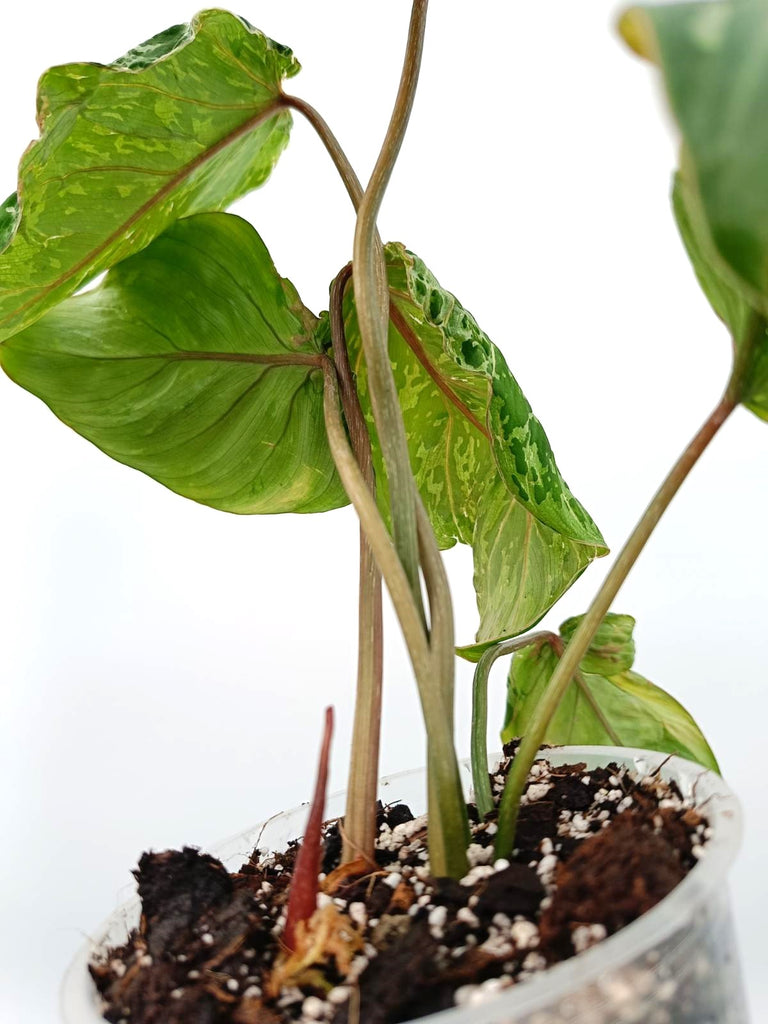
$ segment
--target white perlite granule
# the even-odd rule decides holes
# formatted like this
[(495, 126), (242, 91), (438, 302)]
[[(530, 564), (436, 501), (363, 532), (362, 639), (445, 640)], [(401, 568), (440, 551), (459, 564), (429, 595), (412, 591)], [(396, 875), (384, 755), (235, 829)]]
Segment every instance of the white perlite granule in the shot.
[(598, 942), (606, 938), (607, 934), (606, 928), (601, 924), (584, 924), (576, 927), (571, 934), (571, 940), (574, 948), (577, 953), (583, 952)]
[(378, 849), (392, 851), (399, 849), (408, 840), (418, 832), (427, 828), (427, 815), (425, 814), (403, 823), (391, 829), (385, 823), (377, 839), (376, 845)]
[(540, 783), (530, 783), (525, 793), (528, 802), (536, 802), (544, 798), (552, 787), (551, 783), (544, 782)]
[(521, 920), (513, 923), (510, 930), (511, 937), (517, 948), (521, 950), (528, 949), (537, 946), (539, 941), (539, 934), (538, 927), (533, 923), (525, 920)]

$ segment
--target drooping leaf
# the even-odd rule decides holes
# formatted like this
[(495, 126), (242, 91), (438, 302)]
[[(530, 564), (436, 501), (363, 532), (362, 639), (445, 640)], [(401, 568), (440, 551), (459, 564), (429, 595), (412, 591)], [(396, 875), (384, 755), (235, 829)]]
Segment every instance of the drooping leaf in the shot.
[(81, 63), (52, 68), (41, 77), (38, 96), (38, 122), (42, 136), (25, 153), (20, 163), (18, 192), (0, 209), (0, 341), (26, 326), (100, 272), (143, 248), (180, 216), (223, 209), (235, 199), (264, 182), (287, 142), (291, 115), (280, 103), (280, 81), (300, 70), (290, 51), (262, 35), (241, 19), (224, 11), (210, 10), (197, 15), (191, 23), (167, 30), (110, 65)]
[(702, 218), (699, 203), (690, 185), (678, 171), (673, 178), (672, 203), (678, 229), (701, 288), (716, 314), (728, 328), (732, 336), (741, 337), (751, 311), (750, 305), (738, 291), (733, 275), (714, 249)]
[[(536, 622), (571, 584), (595, 556), (606, 552), (601, 534), (581, 504), (572, 495), (559, 472), (545, 434), (501, 354), (453, 296), (442, 288), (420, 259), (397, 243), (386, 246), (387, 270), (391, 297), (390, 356), (399, 390), (413, 470), (441, 548), (449, 548), (458, 541), (473, 546), (476, 590), (481, 618), (476, 644), (459, 652), (475, 661), (492, 640), (522, 632)], [(373, 427), (352, 291), (347, 292), (346, 330), (362, 404)], [(388, 505), (379, 448), (373, 440), (382, 509)]]
[[(593, 745), (619, 745), (677, 754), (718, 772), (717, 763), (707, 741), (690, 715), (672, 696), (631, 669), (634, 653), (632, 634), (634, 619), (628, 616), (609, 614), (602, 624), (593, 644), (581, 664), (581, 677), (572, 681), (549, 726), (543, 742), (554, 744)], [(509, 677), (507, 712), (502, 737), (504, 742), (525, 734), (534, 711), (556, 667), (558, 655), (548, 642), (529, 646), (514, 655)], [(569, 620), (559, 628), (566, 645), (583, 617), (579, 616)]]
[[(736, 285), (734, 275), (715, 251), (703, 220), (698, 202), (682, 174), (678, 173), (675, 177), (672, 196), (673, 208), (680, 233), (700, 285), (715, 312), (728, 328), (736, 350), (744, 343), (750, 330), (752, 319), (757, 312)], [(752, 358), (746, 370), (742, 402), (761, 419), (768, 419), (768, 338), (764, 335), (761, 341), (754, 345)]]
[(239, 513), (315, 512), (347, 504), (328, 449), (323, 416), (322, 355), (316, 336), (316, 319), (301, 303), (291, 283), (279, 277), (259, 236), (248, 223), (230, 214), (203, 214), (178, 221), (144, 250), (112, 269), (97, 288), (66, 300), (0, 347), (1, 365), (12, 379), (45, 401), (59, 418), (115, 459), (150, 475), (176, 492), (213, 507)]
[[(768, 316), (768, 36), (765, 4), (760, 0), (729, 0), (725, 2), (693, 2), (629, 8), (619, 23), (625, 39), (638, 53), (659, 64), (670, 104), (682, 136), (681, 165), (673, 193), (673, 206), (681, 234), (703, 290), (718, 315), (730, 329), (737, 350), (746, 338), (753, 312)], [(763, 332), (744, 375), (743, 403), (759, 416), (768, 420), (768, 336)]]

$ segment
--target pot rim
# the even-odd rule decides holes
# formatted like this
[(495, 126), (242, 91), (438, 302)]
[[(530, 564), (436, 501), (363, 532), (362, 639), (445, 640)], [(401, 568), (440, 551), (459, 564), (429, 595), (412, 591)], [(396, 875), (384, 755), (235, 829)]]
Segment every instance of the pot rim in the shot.
[[(585, 761), (588, 769), (615, 762), (647, 776), (658, 772), (666, 779), (677, 781), (684, 798), (694, 796), (697, 808), (705, 806), (712, 835), (706, 846), (706, 854), (664, 899), (644, 915), (591, 948), (495, 995), (487, 1004), (453, 1007), (418, 1019), (426, 1024), (477, 1024), (479, 1012), (487, 1007), (495, 1018), (523, 1015), (547, 1007), (559, 996), (597, 981), (601, 976), (638, 958), (669, 937), (686, 917), (690, 917), (718, 885), (723, 887), (726, 875), (738, 852), (742, 831), (742, 816), (737, 798), (719, 775), (679, 756), (630, 748), (606, 746), (564, 746), (542, 748), (537, 756), (558, 765)], [(86, 942), (72, 961), (62, 981), (60, 1004), (64, 1024), (103, 1024), (98, 995), (86, 967), (120, 917), (126, 923), (137, 918), (138, 899), (137, 895), (117, 908), (96, 931), (97, 939)], [(223, 851), (247, 835), (257, 834), (262, 825), (257, 825), (210, 847), (209, 852)], [(403, 771), (381, 778), (382, 790), (405, 777), (424, 772), (423, 768)], [(461, 761), (467, 790), (469, 786), (469, 761)], [(489, 759), (496, 763), (501, 755), (495, 754)]]

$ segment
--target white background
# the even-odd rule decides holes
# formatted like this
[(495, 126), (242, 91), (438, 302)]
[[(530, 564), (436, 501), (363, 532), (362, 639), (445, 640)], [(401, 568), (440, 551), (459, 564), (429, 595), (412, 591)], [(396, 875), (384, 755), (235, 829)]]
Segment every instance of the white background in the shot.
[[(199, 507), (111, 460), (57, 422), (42, 404), (3, 378), (0, 382), (2, 461), (0, 616), (2, 635), (0, 758), (1, 811), (0, 1021), (55, 1022), (58, 980), (76, 948), (110, 910), (143, 848), (215, 841), (310, 795), (323, 705), (338, 710), (332, 785), (344, 787), (355, 660), (356, 525), (350, 509), (317, 517), (238, 518)], [(729, 368), (729, 340), (700, 295), (676, 235), (667, 198), (676, 147), (652, 71), (626, 52), (612, 31), (616, 10), (609, 2), (528, 4), (438, 2), (431, 11), (421, 85), (410, 132), (381, 217), (382, 235), (414, 248), (499, 344), (547, 430), (565, 476), (616, 551), (667, 468), (718, 399)], [(754, 1018), (768, 1016), (768, 988), (764, 968), (764, 784), (751, 776), (765, 750), (766, 682), (765, 630), (767, 426), (739, 410), (718, 436), (659, 528), (614, 608), (637, 617), (638, 669), (681, 699), (701, 723), (746, 811), (746, 838), (731, 882)], [(406, 2), (249, 0), (238, 12), (295, 51), (305, 69), (290, 87), (325, 113), (364, 179), (372, 167), (396, 87), (408, 14)], [(0, 195), (14, 190), (17, 158), (34, 135), (35, 78), (48, 65), (80, 60), (109, 61), (150, 35), (195, 13), (186, 0), (135, 0), (116, 9), (97, 0), (70, 0), (66, 4), (16, 3), (4, 10), (0, 94)], [(268, 185), (236, 206), (260, 230), (278, 265), (316, 312), (326, 305), (328, 281), (350, 256), (354, 222), (343, 190), (310, 127), (297, 122), (290, 145)], [(382, 773), (423, 763), (423, 735), (414, 688), (396, 628), (389, 623)], [(469, 551), (449, 552), (460, 641), (471, 639), (475, 626)], [(551, 626), (584, 609), (608, 566), (606, 559), (589, 570), (545, 622)], [(457, 745), (468, 754), (470, 668), (459, 665)], [(492, 722), (501, 725), (503, 669), (493, 683)]]

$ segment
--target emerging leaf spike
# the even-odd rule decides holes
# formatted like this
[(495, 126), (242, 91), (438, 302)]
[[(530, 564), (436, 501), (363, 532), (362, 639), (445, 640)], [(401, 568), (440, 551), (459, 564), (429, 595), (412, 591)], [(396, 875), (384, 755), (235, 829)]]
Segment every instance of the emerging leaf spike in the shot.
[(299, 923), (308, 921), (315, 911), (317, 900), (318, 875), (320, 870), (322, 825), (325, 807), (329, 760), (333, 728), (333, 707), (327, 707), (325, 714), (325, 724), (318, 768), (317, 780), (303, 841), (296, 859), (288, 905), (287, 917), (282, 943), (291, 951), (295, 949), (296, 929)]

